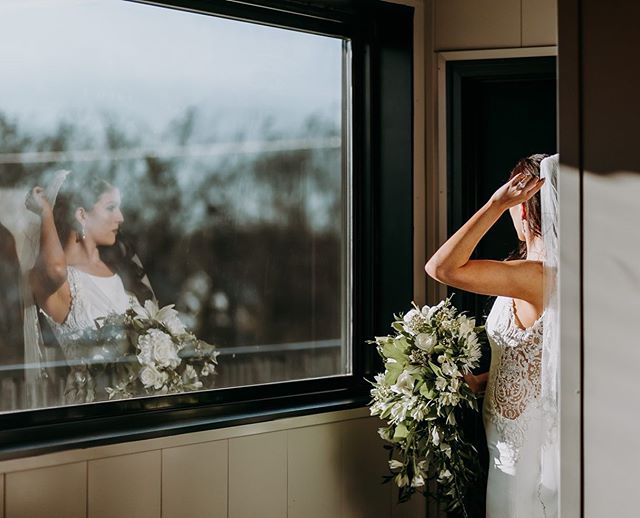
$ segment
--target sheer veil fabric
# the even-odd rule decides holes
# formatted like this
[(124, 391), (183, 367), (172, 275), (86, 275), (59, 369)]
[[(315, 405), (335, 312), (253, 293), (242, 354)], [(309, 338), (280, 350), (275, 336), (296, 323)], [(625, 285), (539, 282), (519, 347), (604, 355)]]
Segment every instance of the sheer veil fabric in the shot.
[(559, 167), (559, 154), (544, 158), (540, 166), (540, 177), (547, 179), (541, 190), (541, 216), (542, 236), (545, 250), (544, 273), (544, 301), (545, 311), (543, 333), (543, 346), (541, 372), (542, 431), (544, 435), (540, 459), (541, 463), (538, 493), (547, 517), (556, 517), (558, 513), (558, 498), (560, 461), (559, 412), (559, 388), (560, 336), (559, 307), (559, 245), (558, 179)]
[[(3, 225), (13, 234), (21, 273), (22, 300), (24, 317), (23, 324), (26, 395), (26, 406), (34, 408), (46, 405), (47, 396), (46, 392), (47, 386), (45, 382), (48, 376), (45, 368), (47, 359), (38, 317), (38, 310), (34, 300), (29, 281), (29, 272), (34, 267), (39, 251), (41, 224), (39, 217), (27, 209), (25, 205), (25, 198), (33, 186), (20, 189), (11, 189), (3, 200), (1, 213)], [(48, 182), (45, 190), (47, 198), (54, 204), (60, 188), (69, 172), (65, 170), (61, 170), (54, 173)]]

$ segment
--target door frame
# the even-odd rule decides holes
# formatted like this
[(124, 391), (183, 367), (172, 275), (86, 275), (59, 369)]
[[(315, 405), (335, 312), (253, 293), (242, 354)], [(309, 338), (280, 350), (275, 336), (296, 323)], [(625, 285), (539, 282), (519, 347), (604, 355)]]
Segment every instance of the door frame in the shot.
[[(447, 186), (448, 175), (447, 74), (447, 63), (451, 61), (558, 56), (558, 46), (544, 46), (538, 47), (436, 52), (435, 59), (437, 72), (435, 80), (435, 117), (429, 121), (435, 137), (428, 146), (433, 156), (428, 162), (434, 165), (433, 172), (426, 180), (427, 199), (434, 207), (426, 212), (429, 216), (425, 224), (427, 257), (433, 254), (447, 238), (448, 225)], [(562, 347), (560, 392), (561, 396), (560, 425), (561, 442), (560, 502), (560, 510), (562, 518), (578, 518), (581, 514), (580, 504), (582, 460), (581, 456), (580, 349), (574, 339)], [(579, 236), (579, 222), (575, 212), (580, 188), (575, 173), (562, 163), (559, 185), (562, 233)], [(568, 305), (580, 282), (580, 272), (563, 272), (560, 286), (561, 336), (567, 338), (575, 336), (573, 330), (579, 323), (576, 313), (577, 309)], [(428, 300), (433, 302), (447, 297), (447, 287), (429, 280), (426, 290)], [(559, 245), (569, 251), (574, 246), (574, 242), (566, 242)], [(563, 108), (558, 102), (557, 113), (560, 118)], [(558, 137), (567, 136), (559, 127)]]

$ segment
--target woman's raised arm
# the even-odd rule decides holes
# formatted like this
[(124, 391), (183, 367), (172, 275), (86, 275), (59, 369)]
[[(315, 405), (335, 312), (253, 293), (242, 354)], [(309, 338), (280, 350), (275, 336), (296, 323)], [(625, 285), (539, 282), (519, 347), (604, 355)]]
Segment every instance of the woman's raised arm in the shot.
[(470, 260), (471, 255), (481, 239), (503, 214), (508, 209), (526, 201), (539, 191), (545, 181), (532, 176), (521, 173), (499, 188), (487, 203), (451, 237), (447, 240), (429, 260), (425, 266), (426, 272), (433, 278), (445, 284), (479, 294), (510, 296), (539, 304), (542, 296), (542, 263), (535, 261), (510, 261)]
[(52, 208), (41, 187), (35, 187), (28, 195), (26, 201), (27, 208), (41, 217), (41, 227), (39, 252), (33, 269), (30, 274), (31, 287), (34, 293), (36, 300), (41, 307), (46, 305), (51, 296), (59, 292), (61, 287), (67, 282), (67, 263), (63, 248), (55, 225)]

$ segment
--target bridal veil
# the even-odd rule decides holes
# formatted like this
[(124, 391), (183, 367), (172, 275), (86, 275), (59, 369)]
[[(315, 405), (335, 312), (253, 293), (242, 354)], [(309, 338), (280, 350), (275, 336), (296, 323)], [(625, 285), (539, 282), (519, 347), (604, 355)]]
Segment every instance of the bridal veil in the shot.
[[(13, 236), (21, 274), (21, 294), (23, 314), (23, 325), (25, 386), (24, 403), (28, 409), (46, 406), (48, 401), (47, 366), (50, 359), (44, 346), (38, 318), (38, 310), (34, 300), (29, 280), (30, 270), (34, 267), (39, 251), (41, 224), (39, 217), (25, 207), (25, 199), (31, 187), (10, 189), (3, 193), (0, 220)], [(45, 190), (47, 197), (53, 205), (68, 172), (61, 170), (54, 173), (47, 183)]]
[(544, 438), (541, 450), (541, 465), (539, 487), (539, 496), (544, 506), (547, 518), (555, 517), (558, 513), (558, 497), (560, 460), (559, 413), (559, 389), (560, 333), (559, 310), (559, 248), (558, 190), (559, 154), (544, 158), (540, 166), (540, 177), (547, 179), (541, 190), (541, 217), (542, 235), (545, 251), (544, 274), (544, 295), (545, 315), (543, 327), (543, 344), (541, 378), (541, 397)]

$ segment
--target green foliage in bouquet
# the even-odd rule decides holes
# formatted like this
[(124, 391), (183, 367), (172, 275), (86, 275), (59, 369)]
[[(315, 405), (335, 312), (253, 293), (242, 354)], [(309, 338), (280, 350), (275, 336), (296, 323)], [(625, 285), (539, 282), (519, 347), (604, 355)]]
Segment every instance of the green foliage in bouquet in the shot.
[(394, 334), (375, 338), (378, 352), (384, 361), (385, 372), (375, 376), (371, 393), (370, 413), (386, 421), (387, 426), (379, 429), (380, 436), (391, 445), (389, 466), (392, 474), (385, 478), (395, 481), (400, 489), (400, 500), (405, 501), (416, 491), (429, 495), (429, 480), (436, 480), (435, 498), (449, 510), (459, 510), (468, 517), (463, 498), (479, 472), (476, 449), (464, 436), (459, 421), (462, 408), (478, 409), (476, 397), (462, 377), (478, 366), (481, 355), (480, 335), (484, 333), (484, 327), (475, 327), (475, 320), (459, 314), (448, 297), (435, 306), (414, 307), (406, 314), (394, 315)]

